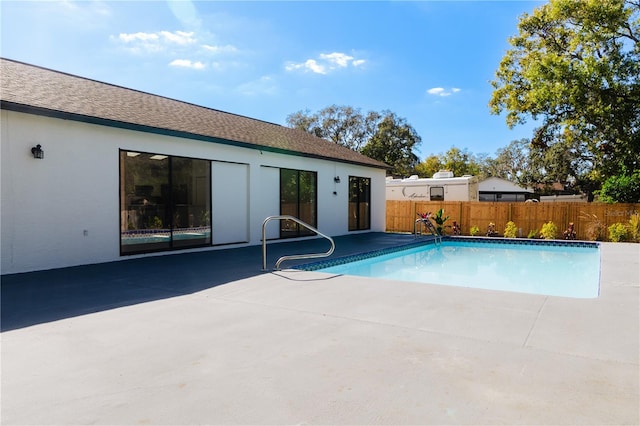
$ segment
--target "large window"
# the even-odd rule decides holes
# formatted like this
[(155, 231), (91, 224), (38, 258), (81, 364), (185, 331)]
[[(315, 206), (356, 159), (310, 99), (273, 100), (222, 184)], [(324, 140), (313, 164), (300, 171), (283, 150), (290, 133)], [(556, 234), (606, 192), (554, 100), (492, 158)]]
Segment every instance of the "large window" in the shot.
[(128, 151), (120, 151), (120, 189), (121, 223), (120, 227), (121, 241), (120, 245), (122, 254), (129, 254), (203, 246), (211, 243), (211, 167), (209, 161), (180, 157)]
[[(293, 216), (316, 228), (317, 226), (317, 175), (315, 172), (285, 169), (280, 169), (280, 214)], [(286, 238), (312, 235), (315, 233), (305, 228), (300, 226), (295, 222), (288, 220), (281, 221), (280, 238)]]
[(362, 230), (370, 229), (370, 213), (371, 191), (371, 178), (349, 176), (349, 231)]

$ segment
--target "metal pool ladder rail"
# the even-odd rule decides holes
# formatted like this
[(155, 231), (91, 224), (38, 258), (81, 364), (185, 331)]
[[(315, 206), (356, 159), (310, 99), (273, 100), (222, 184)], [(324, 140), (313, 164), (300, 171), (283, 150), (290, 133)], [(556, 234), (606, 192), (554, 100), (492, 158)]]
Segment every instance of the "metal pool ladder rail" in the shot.
[(414, 237), (418, 236), (417, 226), (420, 222), (420, 235), (422, 235), (422, 230), (423, 224), (429, 232), (435, 237), (436, 244), (442, 242), (442, 236), (433, 225), (428, 218), (420, 218), (415, 221), (414, 226)]
[(262, 243), (263, 271), (267, 270), (266, 266), (267, 260), (266, 237), (266, 226), (269, 221), (274, 220), (291, 220), (325, 238), (330, 242), (331, 246), (329, 250), (324, 253), (289, 255), (281, 256), (276, 262), (274, 269), (279, 271), (280, 265), (283, 261), (292, 260), (318, 258), (330, 256), (335, 251), (335, 244), (332, 238), (322, 233), (318, 230), (310, 225), (293, 216), (287, 215), (278, 215), (276, 216), (269, 216), (263, 221), (262, 228)]

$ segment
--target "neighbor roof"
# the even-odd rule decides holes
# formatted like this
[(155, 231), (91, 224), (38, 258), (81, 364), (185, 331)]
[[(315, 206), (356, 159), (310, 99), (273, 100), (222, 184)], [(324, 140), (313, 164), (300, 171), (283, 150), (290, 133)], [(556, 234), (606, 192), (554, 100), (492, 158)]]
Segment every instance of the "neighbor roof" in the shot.
[(0, 71), (1, 79), (0, 92), (1, 108), (10, 110), (148, 132), (163, 134), (283, 153), (350, 163), (381, 168), (389, 168), (385, 164), (344, 147), (299, 130), (139, 91), (104, 83), (0, 57)]

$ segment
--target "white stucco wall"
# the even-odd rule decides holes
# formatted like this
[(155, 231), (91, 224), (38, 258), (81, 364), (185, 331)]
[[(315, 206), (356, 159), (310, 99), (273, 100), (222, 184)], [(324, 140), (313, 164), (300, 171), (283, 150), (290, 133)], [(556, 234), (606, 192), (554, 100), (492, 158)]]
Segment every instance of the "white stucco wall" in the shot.
[(521, 187), (505, 179), (500, 178), (496, 177), (491, 177), (479, 182), (479, 191), (496, 192), (528, 192), (533, 193), (533, 189)]
[[(385, 231), (385, 170), (347, 164), (133, 131), (2, 110), (0, 114), (1, 126), (1, 200), (0, 204), (1, 272), (6, 274), (127, 259), (133, 256), (120, 256), (119, 239), (119, 149), (215, 160), (212, 169), (213, 228), (214, 242), (218, 236), (221, 244), (235, 243), (239, 245), (260, 244), (262, 222), (266, 216), (279, 214), (279, 168), (315, 171), (318, 177), (318, 229), (331, 236), (348, 234), (348, 176), (370, 177), (372, 181), (371, 231)], [(34, 159), (29, 149), (40, 143), (46, 155), (42, 160)], [(277, 238), (278, 229), (275, 223), (269, 228), (268, 238)], [(199, 250), (209, 250), (229, 247), (216, 245)], [(235, 178), (224, 182), (225, 171)], [(340, 176), (342, 182), (334, 184), (334, 176)], [(162, 256), (180, 251), (152, 254)]]

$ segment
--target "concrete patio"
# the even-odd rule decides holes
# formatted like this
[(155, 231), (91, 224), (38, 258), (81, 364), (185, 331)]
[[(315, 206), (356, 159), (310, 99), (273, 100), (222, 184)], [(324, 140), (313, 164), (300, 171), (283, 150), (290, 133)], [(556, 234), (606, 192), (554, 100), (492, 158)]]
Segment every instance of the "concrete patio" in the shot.
[[(262, 272), (260, 247), (172, 255), (2, 277), (2, 424), (515, 424), (640, 424), (640, 244), (602, 243), (601, 297), (594, 299), (573, 299), (361, 278), (300, 271)], [(392, 234), (363, 234), (336, 238), (338, 256), (411, 242), (412, 236)], [(299, 251), (301, 247), (325, 250), (326, 241), (269, 244), (269, 266), (280, 254)]]

